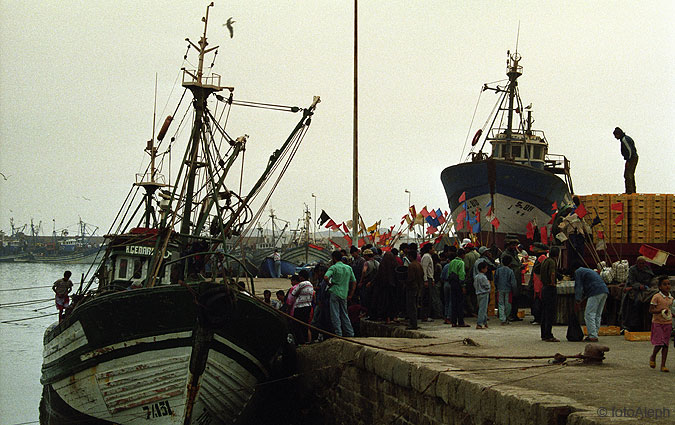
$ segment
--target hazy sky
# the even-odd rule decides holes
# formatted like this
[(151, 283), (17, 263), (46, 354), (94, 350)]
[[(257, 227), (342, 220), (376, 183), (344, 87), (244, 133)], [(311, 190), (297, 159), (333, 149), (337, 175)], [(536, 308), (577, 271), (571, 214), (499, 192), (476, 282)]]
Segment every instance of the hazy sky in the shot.
[[(611, 130), (618, 125), (635, 140), (640, 158), (636, 178), (639, 193), (675, 193), (673, 127), (675, 112), (675, 32), (672, 24), (675, 2), (595, 1), (361, 1), (359, 5), (359, 108), (360, 210), (368, 225), (382, 217), (384, 224), (397, 224), (407, 208), (410, 189), (414, 205), (448, 209), (439, 173), (459, 161), (463, 146), (484, 123), (497, 98), (493, 92), (483, 92), (474, 123), (470, 126), (482, 83), (505, 79), (506, 51), (515, 49), (519, 22), (523, 74), (518, 84), (525, 104), (533, 103), (535, 127), (545, 131), (552, 152), (569, 157), (576, 194), (623, 192), (623, 160)], [(136, 176), (148, 162), (142, 148), (151, 136), (155, 75), (158, 79), (157, 121), (159, 126), (181, 95), (179, 69), (197, 64), (194, 54), (183, 64), (187, 37), (196, 42), (201, 34), (205, 1), (0, 1), (0, 170), (8, 179), (0, 178), (0, 228), (8, 233), (10, 216), (19, 224), (43, 221), (43, 233), (51, 233), (53, 218), (58, 230), (82, 220), (107, 230)], [(296, 224), (306, 202), (313, 213), (315, 193), (318, 210), (325, 209), (337, 222), (351, 218), (352, 143), (353, 2), (312, 0), (276, 2), (216, 0), (211, 12), (209, 42), (220, 47), (213, 71), (223, 75), (222, 85), (234, 85), (237, 99), (307, 107), (315, 94), (322, 98), (300, 152), (270, 202), (279, 216)], [(232, 115), (228, 131), (234, 138), (248, 133), (246, 183), (289, 134), (300, 116), (262, 111), (245, 111)], [(222, 25), (230, 15), (235, 19), (235, 37), (230, 39)]]

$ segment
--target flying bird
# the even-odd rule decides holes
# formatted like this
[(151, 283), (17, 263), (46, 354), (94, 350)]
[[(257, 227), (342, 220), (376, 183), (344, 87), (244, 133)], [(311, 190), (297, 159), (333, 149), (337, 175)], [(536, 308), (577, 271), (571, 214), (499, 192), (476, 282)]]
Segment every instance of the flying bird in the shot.
[(227, 21), (225, 25), (224, 23), (223, 26), (226, 26), (229, 31), (230, 37), (233, 38), (233, 28), (232, 24), (236, 22), (236, 20), (235, 22), (231, 16)]
[(6, 182), (8, 179), (8, 177), (4, 175), (4, 174), (0, 172), (0, 177), (1, 175)]
[(92, 200), (84, 196), (81, 196), (81, 198), (87, 201), (91, 201)]

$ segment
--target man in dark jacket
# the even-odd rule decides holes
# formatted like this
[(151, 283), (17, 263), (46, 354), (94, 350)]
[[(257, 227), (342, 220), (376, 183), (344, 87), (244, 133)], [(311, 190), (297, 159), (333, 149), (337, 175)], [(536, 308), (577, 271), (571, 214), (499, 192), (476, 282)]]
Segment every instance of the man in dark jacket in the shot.
[(638, 161), (638, 154), (633, 139), (627, 135), (618, 127), (616, 127), (613, 133), (614, 137), (621, 142), (621, 153), (625, 161), (625, 167), (624, 174), (626, 194), (636, 193), (635, 172)]

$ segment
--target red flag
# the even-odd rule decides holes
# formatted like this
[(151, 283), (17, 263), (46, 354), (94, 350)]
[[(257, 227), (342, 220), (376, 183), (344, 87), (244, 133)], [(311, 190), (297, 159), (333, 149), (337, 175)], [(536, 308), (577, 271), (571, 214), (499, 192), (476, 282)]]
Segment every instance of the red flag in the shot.
[(338, 225), (331, 219), (329, 219), (327, 223), (326, 223), (324, 227), (327, 228), (331, 228), (331, 229)]
[(649, 262), (662, 266), (665, 265), (668, 260), (669, 253), (658, 249), (648, 245), (642, 245), (639, 250), (640, 254), (648, 258)]
[(552, 216), (550, 220), (547, 224), (553, 224), (554, 220), (557, 215), (557, 212), (554, 212), (552, 215)]
[(428, 234), (432, 234), (437, 232), (438, 229), (437, 228), (433, 226), (429, 226), (427, 229), (426, 233)]
[(500, 225), (500, 223), (497, 217), (494, 217), (492, 221), (491, 219), (491, 223), (497, 230)]
[(437, 215), (437, 219), (440, 225), (444, 224), (446, 221), (445, 217), (443, 215), (439, 215), (438, 217)]
[(464, 220), (458, 220), (456, 224), (455, 223), (456, 230), (459, 230), (463, 229), (464, 225)]
[(332, 229), (330, 230), (336, 231), (341, 230), (338, 224), (334, 223), (334, 225), (330, 227)]
[(615, 223), (616, 224), (617, 224), (623, 220), (624, 216), (624, 214), (622, 213), (620, 214), (616, 217), (614, 221)]
[(457, 216), (457, 222), (459, 223), (463, 223), (466, 219), (466, 210), (463, 210), (459, 212)]
[(361, 248), (364, 244), (365, 246), (365, 240), (362, 238), (358, 240), (358, 247)]
[(343, 237), (348, 243), (349, 246), (353, 245), (352, 244), (352, 238), (347, 234), (346, 233)]
[(441, 234), (441, 235), (437, 237), (434, 241), (434, 243), (439, 243), (441, 242), (443, 238), (443, 234)]
[(544, 226), (540, 228), (540, 232), (541, 238), (542, 243), (548, 243), (548, 239), (547, 230), (546, 226)]
[(341, 246), (333, 241), (334, 240), (330, 240), (330, 242), (335, 248), (340, 249), (341, 249)]
[(346, 223), (343, 222), (342, 224), (344, 232), (347, 233), (349, 233), (349, 230), (347, 226), (346, 227)]
[(315, 249), (319, 250), (323, 250), (324, 248), (320, 246), (315, 245), (310, 243), (308, 246)]
[(639, 253), (648, 258), (651, 259), (655, 258), (656, 256), (659, 252), (659, 250), (655, 248), (648, 245), (642, 245), (639, 249)]
[(623, 212), (623, 204), (622, 202), (618, 202), (610, 205), (611, 210), (615, 210), (618, 211)]
[(425, 218), (431, 214), (427, 211), (427, 207), (425, 206), (420, 212), (421, 215)]
[(557, 211), (558, 210), (558, 206), (557, 201), (554, 201), (552, 205), (552, 209), (553, 211)]
[(461, 203), (465, 201), (466, 197), (466, 192), (463, 192), (460, 196), (458, 200), (459, 203)]
[(414, 219), (417, 215), (416, 209), (414, 205), (413, 205), (411, 206), (410, 206), (409, 210), (413, 219), (414, 221)]
[(604, 239), (604, 232), (602, 231), (598, 231), (598, 238), (600, 239)]
[(436, 211), (432, 209), (429, 213), (429, 214), (432, 218), (436, 219), (437, 217)]
[(575, 212), (579, 218), (582, 218), (588, 214), (588, 213), (583, 204), (578, 204), (580, 205), (576, 208)]
[(526, 236), (527, 239), (534, 239), (534, 227), (532, 223), (533, 222), (528, 222), (526, 228), (527, 229)]

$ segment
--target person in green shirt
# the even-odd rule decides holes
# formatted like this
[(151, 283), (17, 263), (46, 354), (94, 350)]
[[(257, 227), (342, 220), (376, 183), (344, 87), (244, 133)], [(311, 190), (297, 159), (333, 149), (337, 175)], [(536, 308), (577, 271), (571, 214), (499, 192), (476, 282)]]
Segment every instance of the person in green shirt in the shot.
[[(449, 310), (450, 315), (449, 322), (454, 327), (468, 327), (464, 321), (464, 300), (466, 292), (465, 281), (466, 276), (464, 259), (465, 255), (464, 249), (460, 248), (457, 252), (457, 257), (445, 266), (441, 275), (441, 279), (445, 281), (450, 290), (450, 298), (446, 297), (445, 302), (451, 301), (451, 307)], [(446, 324), (448, 323), (447, 312), (446, 308)]]
[(325, 272), (324, 279), (328, 282), (330, 318), (334, 333), (339, 336), (354, 337), (354, 332), (347, 311), (347, 302), (353, 295), (355, 288), (356, 279), (352, 267), (342, 262), (342, 253), (335, 250), (332, 254), (333, 265)]

